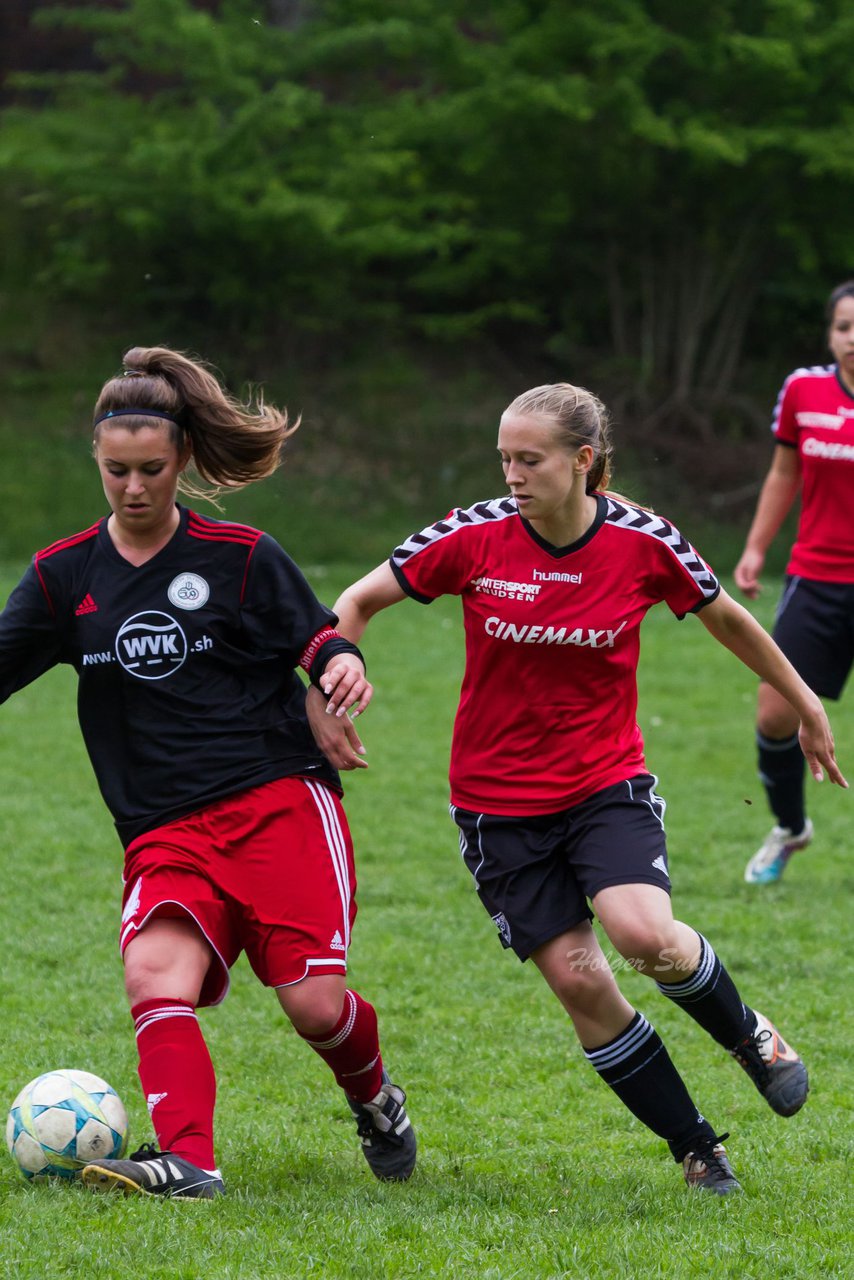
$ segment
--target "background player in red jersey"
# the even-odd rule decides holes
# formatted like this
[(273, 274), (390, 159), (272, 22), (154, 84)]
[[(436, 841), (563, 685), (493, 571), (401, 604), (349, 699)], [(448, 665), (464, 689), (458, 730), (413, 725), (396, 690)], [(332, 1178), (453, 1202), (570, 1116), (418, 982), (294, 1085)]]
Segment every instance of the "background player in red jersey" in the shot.
[[(341, 631), (356, 641), (375, 612), (409, 596), (426, 604), (445, 592), (461, 596), (466, 635), (466, 664), (451, 754), (451, 811), (459, 828), (462, 853), (504, 946), (532, 959), (571, 1018), (587, 1059), (635, 1116), (666, 1141), (690, 1185), (723, 1195), (739, 1187), (717, 1132), (697, 1110), (655, 1029), (622, 997), (592, 927), (588, 899), (613, 945), (738, 1060), (777, 1113), (791, 1116), (806, 1100), (808, 1083), (804, 1064), (765, 1017), (747, 1006), (706, 938), (672, 916), (662, 802), (646, 769), (636, 716), (639, 627), (648, 608), (663, 599), (679, 617), (695, 611), (712, 635), (790, 701), (801, 722), (801, 742), (814, 774), (844, 786), (823, 706), (750, 614), (722, 591), (711, 569), (668, 521), (607, 492), (610, 452), (605, 408), (585, 389), (562, 384), (533, 389), (514, 400), (502, 416), (497, 445), (511, 497), (459, 509), (403, 542), (385, 563), (345, 591), (335, 606)], [(309, 716), (319, 742), (340, 768), (356, 766), (360, 742), (351, 723), (333, 719), (309, 691)]]
[(208, 1199), (224, 1190), (212, 1145), (216, 1077), (196, 1015), (196, 1006), (218, 1003), (227, 993), (230, 967), (243, 949), (260, 981), (273, 988), (295, 1029), (331, 1068), (354, 1113), (365, 1156), (377, 1178), (404, 1181), (415, 1167), (416, 1143), (400, 1090), (383, 1070), (374, 1008), (346, 985), (347, 951), (356, 911), (353, 855), (337, 775), (318, 750), (305, 719), (305, 686), (294, 668), (303, 667), (315, 684), (334, 675), (340, 708), (366, 706), (372, 693), (358, 649), (335, 630), (335, 615), (319, 603), (298, 568), (271, 537), (247, 526), (207, 519), (175, 503), (178, 488), (197, 495), (258, 480), (276, 469), (289, 428), (286, 414), (262, 404), (256, 413), (236, 402), (203, 365), (167, 348), (132, 348), (125, 357), (125, 373), (106, 382), (95, 408), (95, 457), (112, 514), (39, 553), (0, 616), (0, 700), (62, 661), (78, 670), (78, 713), (91, 762), (125, 848), (124, 894), (120, 941), (139, 1055), (139, 1074), (161, 1150), (148, 1144), (129, 1158), (88, 1165), (81, 1176), (93, 1188)]
[[(799, 492), (801, 497), (800, 519), (774, 627), (774, 639), (810, 687), (824, 697), (838, 700), (854, 662), (854, 447), (854, 279), (834, 288), (826, 305), (827, 335), (834, 364), (795, 370), (782, 385), (771, 425), (777, 443), (743, 552), (734, 572), (736, 584), (750, 599), (758, 596), (765, 555)], [(757, 738), (759, 770), (776, 824), (745, 868), (745, 881), (762, 884), (779, 880), (793, 852), (805, 848), (813, 838), (813, 825), (806, 812), (804, 789), (804, 762), (798, 738), (798, 719), (793, 709), (774, 687), (763, 681), (758, 693)]]

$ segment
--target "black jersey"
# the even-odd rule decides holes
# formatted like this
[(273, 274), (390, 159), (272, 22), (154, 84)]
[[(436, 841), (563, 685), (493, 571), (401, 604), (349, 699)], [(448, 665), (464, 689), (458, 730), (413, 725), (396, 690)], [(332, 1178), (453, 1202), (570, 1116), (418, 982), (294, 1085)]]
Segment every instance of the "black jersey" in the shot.
[(272, 537), (248, 526), (212, 520), (180, 507), (180, 525), (169, 543), (142, 566), (133, 566), (117, 552), (107, 530), (107, 519), (38, 553), (0, 616), (0, 701), (60, 662), (73, 665), (78, 674), (78, 715), (86, 746), (102, 793), (124, 845), (147, 830), (201, 808), (220, 797), (288, 775), (314, 775), (339, 788), (338, 776), (315, 745), (305, 714), (305, 686), (295, 670), (319, 632), (334, 625), (337, 617), (318, 601), (299, 569)]

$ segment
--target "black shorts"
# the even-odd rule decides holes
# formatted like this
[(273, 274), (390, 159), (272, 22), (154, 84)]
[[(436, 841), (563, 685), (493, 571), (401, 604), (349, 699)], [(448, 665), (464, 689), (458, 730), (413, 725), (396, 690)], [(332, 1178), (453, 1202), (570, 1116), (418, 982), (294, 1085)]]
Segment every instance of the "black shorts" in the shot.
[(503, 947), (512, 949), (523, 961), (538, 947), (593, 916), (587, 904), (602, 888), (622, 884), (649, 883), (670, 892), (664, 824), (665, 802), (655, 792), (657, 778), (644, 774), (601, 790), (579, 804), (556, 813), (517, 818), (475, 813), (451, 806), (451, 814), (459, 828), (461, 854), (474, 879), (479, 898), (496, 925)]
[(787, 576), (777, 612), (773, 633), (774, 640), (810, 688), (819, 695), (835, 700), (840, 697), (854, 661), (854, 584), (817, 581), (797, 576)]

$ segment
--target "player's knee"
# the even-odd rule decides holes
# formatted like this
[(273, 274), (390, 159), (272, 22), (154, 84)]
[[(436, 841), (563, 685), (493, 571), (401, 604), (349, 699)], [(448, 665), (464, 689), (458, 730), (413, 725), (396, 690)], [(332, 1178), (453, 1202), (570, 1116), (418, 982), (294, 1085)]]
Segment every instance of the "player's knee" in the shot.
[(631, 967), (642, 973), (654, 974), (667, 957), (672, 954), (678, 940), (671, 925), (661, 927), (654, 924), (641, 921), (634, 921), (624, 924), (618, 931), (612, 932), (611, 939), (622, 957)]
[(757, 718), (757, 733), (763, 738), (775, 742), (788, 740), (797, 734), (800, 722), (795, 718), (785, 714), (768, 714)]
[(788, 739), (798, 732), (800, 720), (790, 704), (773, 690), (763, 685), (760, 689), (757, 713), (757, 732), (763, 737), (774, 741)]
[(302, 1036), (312, 1039), (321, 1038), (333, 1030), (340, 1020), (343, 1009), (343, 993), (333, 990), (315, 990), (307, 986), (303, 991), (298, 987), (279, 989), (279, 998), (283, 1009), (296, 1031)]
[(600, 1008), (605, 990), (613, 984), (614, 980), (610, 969), (605, 961), (605, 967), (590, 965), (583, 966), (570, 964), (563, 970), (558, 979), (552, 981), (555, 991), (565, 1008), (581, 1014), (592, 1015)]
[(340, 1010), (335, 1013), (331, 1007), (322, 1009), (299, 1010), (287, 1013), (289, 1018), (296, 1031), (302, 1036), (311, 1039), (321, 1039), (333, 1030), (340, 1018)]
[(151, 944), (147, 939), (143, 943), (142, 936), (126, 949), (124, 956), (125, 989), (131, 1006), (149, 999), (178, 999), (194, 1004), (198, 1003), (207, 966), (207, 959), (204, 953), (186, 955), (181, 949)]
[(128, 960), (125, 967), (125, 988), (129, 1002), (132, 1006), (144, 1000), (172, 998), (197, 1003), (199, 993), (192, 984), (188, 983), (185, 975), (176, 971), (169, 957), (159, 957), (150, 954)]

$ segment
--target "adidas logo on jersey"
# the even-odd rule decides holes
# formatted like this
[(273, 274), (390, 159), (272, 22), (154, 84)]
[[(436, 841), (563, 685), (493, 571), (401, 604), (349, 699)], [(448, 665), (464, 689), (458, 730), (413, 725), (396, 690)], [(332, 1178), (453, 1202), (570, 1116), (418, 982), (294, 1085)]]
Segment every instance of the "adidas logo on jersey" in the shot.
[(343, 951), (347, 949), (342, 939), (340, 931), (336, 930), (330, 943), (330, 949)]
[(87, 593), (74, 611), (78, 617), (98, 611), (98, 607), (91, 595)]

